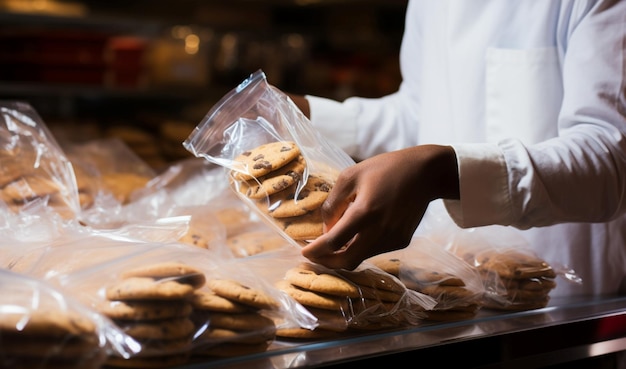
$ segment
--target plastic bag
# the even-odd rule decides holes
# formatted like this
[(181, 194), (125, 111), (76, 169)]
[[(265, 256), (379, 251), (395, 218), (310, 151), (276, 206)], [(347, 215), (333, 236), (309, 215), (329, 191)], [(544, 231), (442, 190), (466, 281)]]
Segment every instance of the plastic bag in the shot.
[(80, 207), (76, 180), (72, 165), (42, 120), (36, 112), (29, 104), (21, 102), (6, 102), (0, 102), (0, 163), (0, 201), (10, 210), (18, 212), (26, 206), (33, 202), (43, 202), (65, 219), (74, 219), (80, 211)]
[(367, 261), (396, 276), (409, 288), (427, 295), (436, 300), (437, 304), (430, 310), (426, 311), (426, 319), (441, 321), (466, 319), (474, 317), (481, 307), (485, 289), (480, 275), (477, 269), (460, 259), (443, 247), (424, 237), (416, 236), (406, 248), (374, 256)]
[(205, 358), (266, 351), (274, 339), (277, 324), (293, 326), (303, 321), (315, 322), (304, 310), (293, 309), (293, 303), (267, 280), (242, 264), (237, 263), (239, 259), (224, 257), (221, 253), (179, 243), (141, 242), (113, 234), (96, 234), (87, 233), (74, 237), (67, 235), (63, 245), (60, 239), (41, 254), (39, 260), (33, 264), (28, 273), (57, 287), (111, 320), (120, 332), (116, 340), (124, 342), (135, 350), (110, 351), (105, 363), (110, 366), (170, 366), (184, 364), (195, 355)]
[(423, 222), (418, 229), (419, 234), (431, 239), (479, 271), (485, 290), (482, 307), (498, 310), (517, 311), (536, 309), (544, 307), (550, 302), (550, 293), (556, 286), (559, 277), (568, 283), (581, 283), (581, 279), (577, 276), (576, 272), (567, 267), (554, 265), (549, 261), (543, 259), (532, 250), (523, 235), (515, 228), (496, 225), (463, 229), (454, 224), (442, 207), (433, 206), (428, 209)]
[(294, 300), (318, 320), (315, 326), (282, 327), (277, 332), (278, 336), (285, 339), (310, 339), (335, 338), (368, 330), (379, 330), (419, 324), (425, 316), (425, 310), (432, 309), (436, 302), (432, 298), (416, 291), (408, 290), (400, 280), (369, 263), (363, 263), (354, 271), (330, 269), (310, 262), (299, 254), (295, 248), (283, 248), (246, 258), (242, 263), (266, 279), (273, 280), (276, 287)]
[(66, 145), (66, 151), (75, 171), (81, 209), (80, 217), (82, 222), (93, 227), (110, 227), (120, 224), (123, 213), (123, 207), (133, 201), (137, 192), (146, 187), (155, 176), (155, 172), (130, 149), (123, 141), (113, 138), (92, 141), (80, 144)]
[(109, 320), (65, 294), (60, 290), (40, 280), (5, 270), (0, 270), (0, 293), (3, 297), (0, 303), (0, 367), (9, 369), (34, 368), (101, 368), (111, 347), (115, 347), (119, 351), (130, 352), (131, 348), (114, 339), (121, 333)]
[(322, 234), (322, 226), (320, 208), (340, 171), (355, 163), (346, 153), (326, 140), (313, 128), (310, 122), (287, 96), (276, 88), (268, 84), (263, 71), (257, 71), (221, 99), (208, 113), (183, 144), (192, 153), (224, 168), (231, 186), (239, 196), (265, 220), (295, 245), (301, 245)]

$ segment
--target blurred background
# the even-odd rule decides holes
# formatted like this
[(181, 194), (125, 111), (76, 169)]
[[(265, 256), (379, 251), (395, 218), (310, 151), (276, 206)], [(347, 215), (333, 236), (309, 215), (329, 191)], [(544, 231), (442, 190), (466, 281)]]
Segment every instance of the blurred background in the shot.
[(195, 0), (73, 0), (0, 0), (0, 99), (25, 101), (31, 104), (61, 143), (83, 142), (106, 137), (118, 137), (155, 169), (191, 155), (182, 146), (182, 142), (210, 109), (220, 98), (256, 70), (262, 69), (271, 84), (286, 92), (315, 94), (340, 100), (351, 95), (374, 97), (394, 92), (400, 84), (398, 56), (403, 29), (406, 0)]

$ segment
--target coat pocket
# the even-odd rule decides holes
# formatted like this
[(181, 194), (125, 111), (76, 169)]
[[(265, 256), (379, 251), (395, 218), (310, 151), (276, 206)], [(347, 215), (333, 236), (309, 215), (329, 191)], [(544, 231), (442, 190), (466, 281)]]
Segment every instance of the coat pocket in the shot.
[(486, 56), (486, 132), (488, 141), (497, 142), (506, 138), (515, 138), (521, 140), (526, 145), (542, 141), (557, 135), (557, 122), (563, 96), (562, 77), (557, 48), (517, 49), (488, 48)]

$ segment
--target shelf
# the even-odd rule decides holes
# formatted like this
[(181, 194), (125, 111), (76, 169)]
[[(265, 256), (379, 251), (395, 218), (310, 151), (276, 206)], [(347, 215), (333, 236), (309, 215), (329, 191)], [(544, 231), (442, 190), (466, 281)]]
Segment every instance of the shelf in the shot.
[(162, 22), (144, 19), (140, 21), (136, 19), (117, 16), (100, 16), (96, 15), (74, 16), (65, 16), (45, 14), (0, 11), (0, 23), (4, 26), (13, 26), (47, 28), (57, 28), (61, 29), (76, 28), (88, 30), (104, 31), (118, 33), (130, 33), (140, 35), (154, 35), (161, 31), (166, 25)]
[(220, 95), (226, 92), (224, 89), (214, 88), (204, 88), (183, 86), (179, 86), (167, 88), (162, 87), (156, 88), (108, 88), (100, 86), (69, 84), (24, 83), (18, 82), (14, 83), (0, 82), (0, 96), (5, 98), (10, 97), (16, 98), (25, 97), (64, 97), (89, 98), (113, 98), (136, 99), (197, 99), (202, 97)]
[(332, 368), (360, 367), (366, 364), (376, 367), (402, 365), (409, 363), (435, 363), (442, 367), (458, 367), (461, 359), (465, 368), (535, 368), (587, 359), (626, 350), (626, 297), (607, 297), (588, 299), (580, 298), (554, 299), (547, 307), (535, 310), (509, 313), (482, 311), (473, 319), (454, 322), (431, 323), (404, 329), (365, 333), (361, 335), (332, 340), (298, 343), (276, 340), (267, 353), (195, 363), (179, 367), (179, 369), (236, 368), (269, 368), (273, 369), (327, 367)]

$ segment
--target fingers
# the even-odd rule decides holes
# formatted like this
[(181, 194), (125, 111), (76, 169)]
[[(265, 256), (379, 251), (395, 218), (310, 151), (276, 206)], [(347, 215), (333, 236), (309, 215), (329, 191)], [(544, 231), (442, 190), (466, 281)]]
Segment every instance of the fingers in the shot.
[(352, 181), (346, 181), (338, 180), (323, 204), (321, 209), (324, 222), (324, 232), (326, 232), (334, 227), (338, 220), (342, 217), (356, 197), (356, 193)]
[[(378, 232), (376, 228), (372, 228), (361, 232), (337, 249), (337, 245), (329, 243), (328, 239), (319, 238), (311, 244), (302, 249), (302, 254), (313, 262), (320, 264), (332, 269), (343, 269), (352, 270), (359, 266), (363, 260), (378, 254), (400, 248), (406, 246), (402, 243), (396, 244), (393, 239), (388, 243), (381, 242), (381, 240), (390, 238)], [(317, 249), (312, 251), (315, 247)]]
[[(325, 266), (332, 269), (342, 269), (353, 270), (361, 263), (364, 258), (357, 251), (366, 249), (367, 245), (360, 245), (362, 238), (356, 236), (347, 246), (331, 252), (318, 252), (323, 249), (327, 251), (333, 250), (334, 246), (325, 243), (325, 241), (319, 239), (314, 242), (322, 241), (318, 245), (311, 244), (302, 249), (302, 254), (311, 261)], [(320, 248), (313, 253), (309, 253), (309, 249), (319, 247)]]
[(317, 258), (337, 252), (346, 246), (355, 236), (359, 227), (358, 215), (356, 215), (353, 207), (348, 206), (345, 212), (344, 216), (340, 216), (339, 220), (333, 225), (326, 229), (324, 234), (320, 236), (314, 241), (303, 248), (303, 255), (308, 258)]

